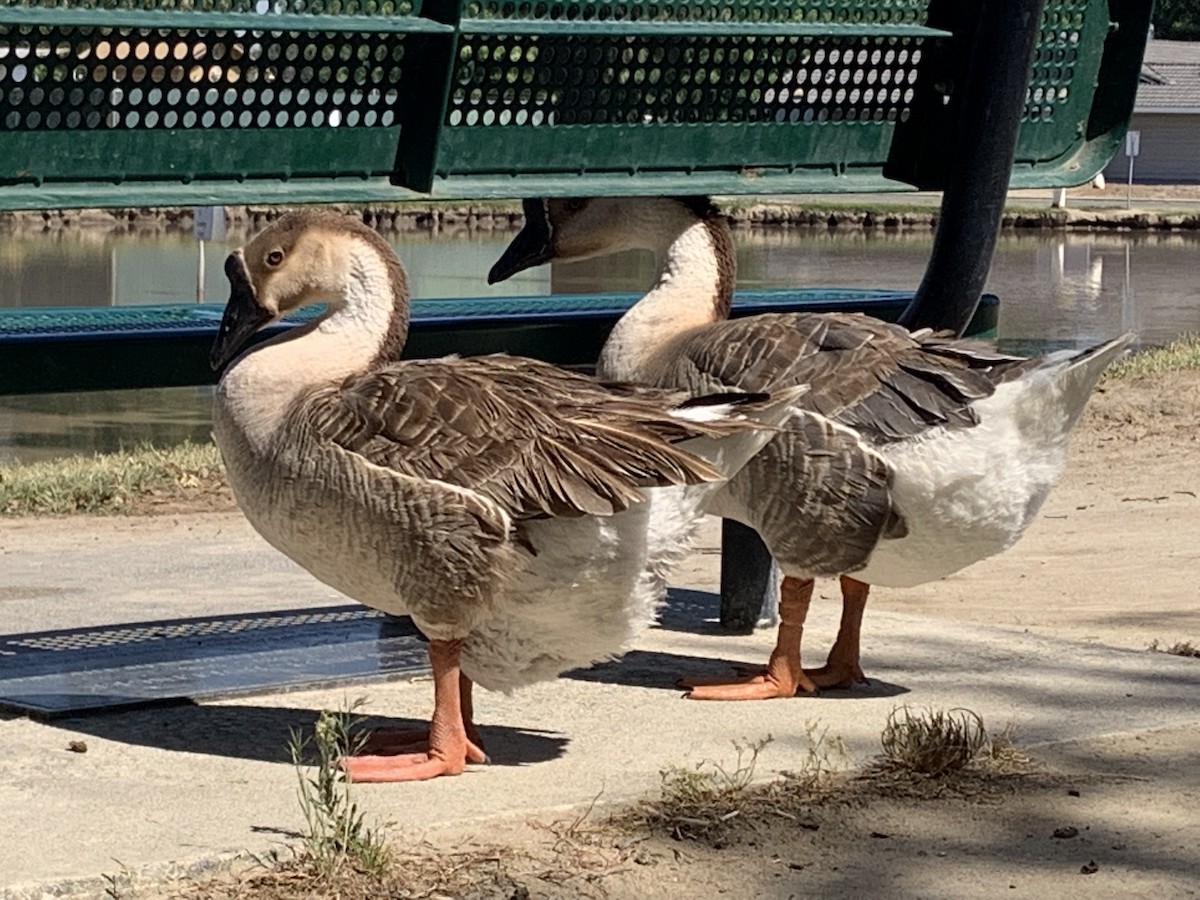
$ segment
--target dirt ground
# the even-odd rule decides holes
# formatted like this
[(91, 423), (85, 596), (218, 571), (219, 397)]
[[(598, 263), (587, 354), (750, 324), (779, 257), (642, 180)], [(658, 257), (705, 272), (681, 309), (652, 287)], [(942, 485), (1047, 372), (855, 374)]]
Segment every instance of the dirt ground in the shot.
[(837, 784), (827, 797), (813, 802), (783, 798), (764, 814), (739, 816), (711, 835), (678, 837), (659, 829), (617, 828), (595, 812), (581, 823), (572, 817), (514, 824), (497, 849), (495, 832), (428, 835), (427, 840), (440, 848), (453, 847), (460, 860), (489, 859), (478, 887), (447, 885), (446, 896), (567, 898), (585, 896), (617, 899), (719, 897), (782, 900), (809, 897), (977, 898), (998, 897), (1193, 897), (1200, 894), (1200, 832), (1197, 730), (1189, 729), (1111, 738), (1042, 752), (1021, 774), (988, 777), (945, 786), (853, 780)]
[[(822, 798), (787, 797), (768, 812), (735, 815), (714, 833), (697, 836), (633, 821), (613, 825), (606, 810), (397, 836), (402, 865), (414, 874), (404, 897), (615, 898), (984, 897), (1194, 897), (1200, 895), (1200, 731), (1200, 725), (1028, 750), (1028, 766), (961, 784), (936, 782), (902, 785), (851, 780)], [(1069, 470), (1037, 522), (1013, 550), (943, 581), (914, 590), (874, 590), (865, 622), (864, 664), (870, 676), (872, 607), (1004, 626), (1142, 651), (1200, 640), (1200, 370), (1105, 384), (1093, 399), (1075, 434)], [(249, 881), (178, 885), (187, 896), (253, 897), (320, 896), (320, 892), (289, 893), (286, 882), (255, 889)], [(712, 546), (690, 570), (679, 573), (681, 583), (714, 576), (718, 558)], [(831, 635), (806, 635), (806, 645), (818, 658)], [(834, 600), (831, 583), (820, 592), (826, 603)]]

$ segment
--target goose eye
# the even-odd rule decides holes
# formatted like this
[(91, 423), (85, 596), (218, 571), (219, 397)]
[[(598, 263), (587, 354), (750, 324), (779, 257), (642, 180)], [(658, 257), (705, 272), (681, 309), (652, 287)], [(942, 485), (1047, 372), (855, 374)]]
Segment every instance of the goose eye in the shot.
[(265, 258), (266, 264), (271, 267), (276, 267), (280, 265), (284, 258), (284, 254), (282, 250), (278, 249), (274, 249), (267, 254)]
[(577, 212), (581, 210), (587, 205), (587, 198), (572, 198), (564, 201), (564, 208), (569, 212)]

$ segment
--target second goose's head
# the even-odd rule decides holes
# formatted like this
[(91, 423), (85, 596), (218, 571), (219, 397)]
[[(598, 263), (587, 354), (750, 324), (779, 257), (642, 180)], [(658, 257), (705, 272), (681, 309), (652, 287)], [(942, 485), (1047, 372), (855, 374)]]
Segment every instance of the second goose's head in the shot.
[(352, 311), (362, 327), (387, 330), (402, 347), (407, 321), (407, 289), (403, 269), (390, 246), (373, 230), (354, 217), (327, 211), (305, 210), (284, 215), (227, 257), (224, 270), (230, 283), (230, 297), (209, 359), (214, 369), (226, 364), (258, 329), (293, 310), (313, 303), (327, 303), (329, 319), (344, 311)]
[(526, 224), (488, 274), (489, 284), (503, 281), (526, 269), (555, 260), (580, 260), (632, 249), (649, 249), (661, 257), (679, 236), (698, 223), (719, 218), (719, 214), (708, 197), (665, 198), (653, 197), (622, 197), (614, 198), (530, 199), (522, 201)]

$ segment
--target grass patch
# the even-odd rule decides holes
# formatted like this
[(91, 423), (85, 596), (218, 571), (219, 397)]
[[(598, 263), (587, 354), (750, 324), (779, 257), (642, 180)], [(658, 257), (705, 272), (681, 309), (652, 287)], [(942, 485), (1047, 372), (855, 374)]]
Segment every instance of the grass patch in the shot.
[(151, 512), (158, 506), (172, 507), (186, 497), (193, 504), (208, 507), (231, 503), (218, 450), (213, 444), (185, 443), (167, 450), (144, 446), (131, 451), (0, 466), (0, 516), (135, 513)]
[(1178, 371), (1200, 369), (1200, 334), (1189, 334), (1165, 346), (1145, 350), (1125, 357), (1110, 365), (1104, 375), (1105, 380), (1116, 381), (1163, 374)]
[(702, 840), (721, 847), (732, 827), (763, 816), (796, 820), (796, 815), (787, 809), (799, 797), (810, 797), (817, 794), (834, 768), (834, 760), (843, 761), (847, 755), (841, 738), (832, 737), (813, 720), (805, 723), (805, 746), (794, 769), (783, 773), (783, 777), (764, 784), (754, 784), (760, 754), (772, 741), (771, 735), (753, 743), (735, 743), (736, 760), (728, 766), (709, 760), (692, 767), (670, 767), (662, 771), (661, 796), (643, 802), (628, 815), (615, 817), (614, 821), (626, 825), (641, 825), (680, 840)]

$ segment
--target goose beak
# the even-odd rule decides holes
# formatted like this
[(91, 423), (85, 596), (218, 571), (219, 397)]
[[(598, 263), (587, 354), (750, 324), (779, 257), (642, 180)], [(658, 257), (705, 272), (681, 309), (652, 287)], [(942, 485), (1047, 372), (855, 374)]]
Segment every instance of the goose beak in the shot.
[(507, 279), (526, 269), (543, 264), (554, 258), (554, 252), (551, 228), (546, 216), (545, 204), (541, 201), (526, 199), (523, 203), (525, 222), (524, 227), (489, 271), (488, 284), (494, 284)]
[(229, 254), (225, 263), (225, 272), (230, 284), (230, 297), (226, 306), (217, 337), (210, 352), (210, 365), (215, 370), (219, 369), (231, 360), (250, 337), (261, 327), (274, 317), (258, 304), (254, 287), (247, 272), (241, 250)]

